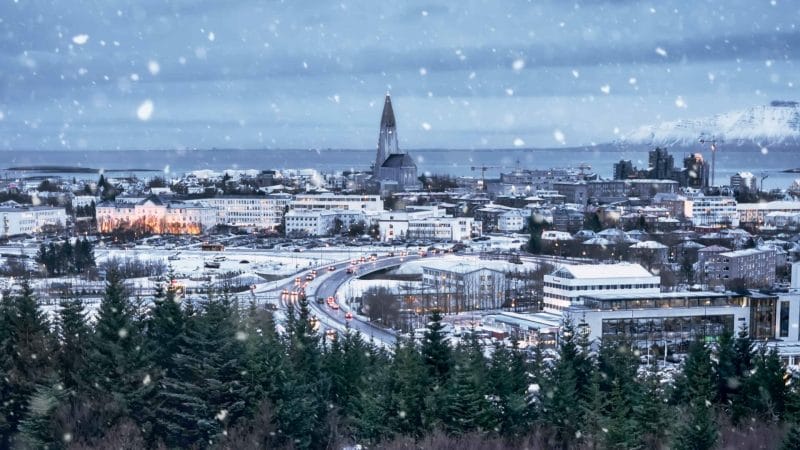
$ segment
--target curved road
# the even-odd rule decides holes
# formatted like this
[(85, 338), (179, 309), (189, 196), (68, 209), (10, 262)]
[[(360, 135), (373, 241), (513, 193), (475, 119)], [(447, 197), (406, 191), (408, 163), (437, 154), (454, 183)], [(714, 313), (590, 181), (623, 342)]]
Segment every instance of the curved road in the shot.
[[(358, 274), (347, 274), (345, 268), (346, 264), (322, 277), (318, 284), (311, 286), (312, 291), (308, 298), (321, 299), (321, 304), (311, 300), (310, 305), (311, 310), (326, 326), (343, 332), (349, 321), (344, 317), (348, 311), (345, 305), (341, 304), (339, 309), (335, 310), (326, 305), (325, 299), (330, 296), (337, 297), (336, 293), (342, 284), (355, 276), (362, 276), (368, 273), (399, 265), (419, 258), (418, 256), (407, 256), (403, 257), (385, 257), (372, 262), (358, 264)], [(396, 340), (395, 333), (366, 321), (359, 320), (355, 314), (349, 322), (350, 329), (358, 331), (366, 338), (371, 338), (377, 343), (387, 347), (393, 347)]]

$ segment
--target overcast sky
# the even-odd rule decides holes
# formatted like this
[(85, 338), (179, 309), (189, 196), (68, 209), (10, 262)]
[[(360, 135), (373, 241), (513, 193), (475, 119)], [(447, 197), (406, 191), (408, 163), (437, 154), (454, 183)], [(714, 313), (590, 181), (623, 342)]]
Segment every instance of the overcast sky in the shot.
[(300, 1), (284, 2), (245, 0), (0, 0), (0, 149), (211, 148), (375, 148), (384, 94), (391, 90), (402, 148), (490, 148), (571, 146), (611, 140), (642, 125), (681, 118), (699, 117), (780, 99), (797, 99), (800, 7), (792, 0), (527, 1)]

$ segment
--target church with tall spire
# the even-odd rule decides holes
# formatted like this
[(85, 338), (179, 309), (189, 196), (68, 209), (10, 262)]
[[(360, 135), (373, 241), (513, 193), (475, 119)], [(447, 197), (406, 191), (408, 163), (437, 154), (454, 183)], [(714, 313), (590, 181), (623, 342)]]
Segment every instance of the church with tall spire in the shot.
[(387, 192), (404, 191), (419, 189), (421, 184), (417, 177), (417, 168), (412, 157), (399, 149), (397, 133), (397, 126), (390, 95), (387, 93), (382, 111), (376, 157), (372, 172), (372, 180), (381, 193)]

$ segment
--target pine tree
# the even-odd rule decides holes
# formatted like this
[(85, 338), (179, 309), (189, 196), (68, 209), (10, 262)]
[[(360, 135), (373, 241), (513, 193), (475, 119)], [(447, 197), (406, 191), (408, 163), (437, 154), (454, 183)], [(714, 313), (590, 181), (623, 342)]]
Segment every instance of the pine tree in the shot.
[(669, 411), (666, 406), (661, 386), (659, 372), (658, 361), (654, 359), (640, 383), (643, 385), (642, 392), (638, 407), (635, 412), (637, 417), (638, 422), (646, 447), (651, 448), (656, 448), (664, 442), (668, 434), (671, 421)]
[(390, 421), (392, 398), (391, 386), (393, 386), (392, 373), (390, 369), (390, 359), (385, 351), (372, 346), (369, 355), (370, 362), (365, 370), (365, 377), (357, 396), (353, 401), (353, 413), (351, 417), (353, 434), (359, 442), (364, 442), (368, 444), (373, 444), (392, 437), (393, 433)]
[(167, 446), (178, 448), (185, 448), (207, 442), (220, 431), (219, 423), (215, 419), (206, 399), (205, 385), (208, 372), (202, 347), (204, 343), (199, 341), (199, 317), (193, 316), (188, 318), (174, 342), (174, 351), (170, 357), (171, 361), (164, 367), (153, 396), (153, 433), (156, 438), (162, 439)]
[(795, 450), (800, 449), (800, 426), (796, 423), (792, 423), (790, 428), (783, 441), (781, 449), (784, 450)]
[(718, 439), (718, 433), (712, 401), (714, 397), (714, 374), (712, 369), (709, 350), (701, 340), (695, 340), (690, 346), (688, 355), (681, 376), (680, 388), (686, 390), (683, 399), (683, 420), (676, 433), (675, 448), (679, 450), (706, 450), (714, 447)]
[(582, 436), (581, 428), (584, 423), (583, 412), (580, 405), (585, 405), (591, 391), (591, 379), (579, 388), (577, 374), (578, 368), (584, 370), (584, 357), (577, 343), (577, 339), (572, 321), (567, 317), (563, 322), (559, 335), (559, 358), (548, 379), (543, 387), (544, 393), (542, 397), (542, 422), (552, 430), (552, 439), (550, 444), (566, 449), (574, 445)]
[(497, 424), (499, 433), (508, 438), (516, 438), (521, 436), (527, 428), (529, 418), (526, 397), (528, 385), (528, 376), (523, 355), (515, 345), (511, 350), (501, 344), (497, 344), (492, 354), (486, 378), (489, 392), (493, 399), (491, 411), (493, 416), (492, 420)]
[(787, 373), (776, 348), (767, 349), (763, 344), (754, 358), (754, 374), (750, 377), (749, 390), (752, 409), (767, 421), (780, 420), (784, 418), (789, 391), (785, 381)]
[(452, 350), (446, 339), (442, 322), (443, 318), (441, 311), (434, 310), (431, 316), (422, 342), (421, 351), (424, 360), (432, 377), (442, 385), (448, 377), (452, 364)]
[(413, 341), (399, 341), (396, 345), (390, 371), (390, 396), (388, 410), (389, 420), (393, 429), (399, 434), (413, 436), (421, 436), (426, 430), (427, 424), (431, 421), (426, 417), (425, 408), (425, 401), (435, 387), (430, 373)]
[(329, 383), (321, 369), (321, 359), (320, 338), (313, 328), (306, 298), (299, 299), (297, 311), (292, 308), (288, 311), (286, 324), (287, 368), (290, 373), (282, 387), (279, 401), (276, 406), (276, 421), (280, 435), (294, 446), (301, 449), (321, 447), (327, 440), (328, 431), (325, 425), (328, 417), (328, 407)]
[(439, 418), (448, 432), (455, 434), (491, 430), (496, 426), (491, 416), (490, 405), (487, 398), (485, 375), (487, 368), (480, 346), (474, 333), (470, 333), (467, 345), (460, 346), (456, 359), (451, 379), (446, 387), (445, 401), (441, 409), (444, 414)]
[(626, 391), (626, 387), (621, 384), (621, 380), (616, 380), (613, 385), (608, 405), (610, 410), (607, 422), (605, 435), (603, 440), (606, 448), (621, 449), (635, 449), (642, 448), (641, 435), (641, 430), (636, 420), (633, 405), (633, 400)]
[(19, 425), (19, 441), (23, 448), (50, 449), (63, 448), (63, 431), (54, 417), (55, 411), (67, 401), (68, 392), (64, 390), (63, 385), (54, 378), (48, 382), (38, 386), (29, 399), (27, 405), (26, 415)]
[(20, 421), (26, 417), (26, 413), (28, 398), (35, 390), (38, 384), (44, 382), (53, 372), (53, 340), (44, 314), (40, 311), (28, 280), (23, 280), (19, 294), (10, 296), (4, 294), (2, 311), (0, 311), (1, 329), (0, 338), (0, 371), (4, 375), (0, 382), (0, 448), (9, 448)]
[(88, 326), (86, 314), (81, 300), (77, 298), (66, 298), (61, 301), (57, 321), (57, 326), (59, 342), (56, 357), (60, 380), (66, 390), (73, 391), (85, 387), (86, 369), (91, 331)]
[[(173, 356), (177, 351), (179, 339), (186, 334), (184, 313), (181, 308), (181, 303), (172, 284), (175, 275), (169, 274), (169, 284), (165, 287), (162, 282), (157, 284), (153, 301), (153, 305), (148, 322), (146, 336), (151, 347), (148, 355), (151, 360), (151, 365), (157, 370), (162, 372), (170, 368), (173, 362)], [(154, 377), (159, 374), (150, 374)]]
[(110, 270), (107, 275), (107, 285), (99, 306), (94, 332), (90, 339), (91, 345), (88, 361), (91, 368), (89, 379), (94, 392), (94, 401), (106, 403), (111, 401), (121, 414), (130, 414), (137, 416), (146, 413), (143, 403), (143, 397), (152, 387), (143, 345), (144, 344), (142, 324), (137, 305), (130, 299), (122, 278), (116, 270)]
[(285, 366), (281, 340), (276, 331), (274, 319), (272, 313), (263, 309), (258, 309), (252, 304), (248, 314), (245, 331), (249, 337), (246, 342), (246, 356), (247, 360), (245, 381), (254, 398), (258, 400), (267, 399), (274, 405), (278, 398), (281, 384), (285, 382)]

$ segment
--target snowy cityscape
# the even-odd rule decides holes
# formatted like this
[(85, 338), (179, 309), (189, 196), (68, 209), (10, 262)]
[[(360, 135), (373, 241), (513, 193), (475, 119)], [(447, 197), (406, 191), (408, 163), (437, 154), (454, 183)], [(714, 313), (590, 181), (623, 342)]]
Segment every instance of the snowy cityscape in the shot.
[[(352, 29), (375, 5), (342, 3), (310, 15), (295, 6), (236, 2), (228, 12), (209, 2), (165, 2), (166, 6), (117, 0), (54, 20), (45, 6), (13, 2), (0, 8), (0, 40), (7, 49), (0, 76), (0, 216), (0, 448), (21, 449), (260, 449), (502, 449), (800, 449), (800, 110), (793, 66), (798, 13), (785, 2), (732, 2), (727, 9), (711, 2), (577, 2), (573, 5), (412, 4), (377, 14), (382, 25), (362, 25), (373, 43), (363, 44)], [(425, 39), (400, 48), (394, 36), (415, 30)], [(497, 26), (528, 37), (496, 36)], [(172, 28), (193, 26), (191, 39)], [(524, 19), (545, 28), (528, 32)], [(611, 18), (631, 17), (631, 28)], [(42, 23), (53, 29), (36, 38)], [(739, 30), (751, 15), (756, 25)]]

